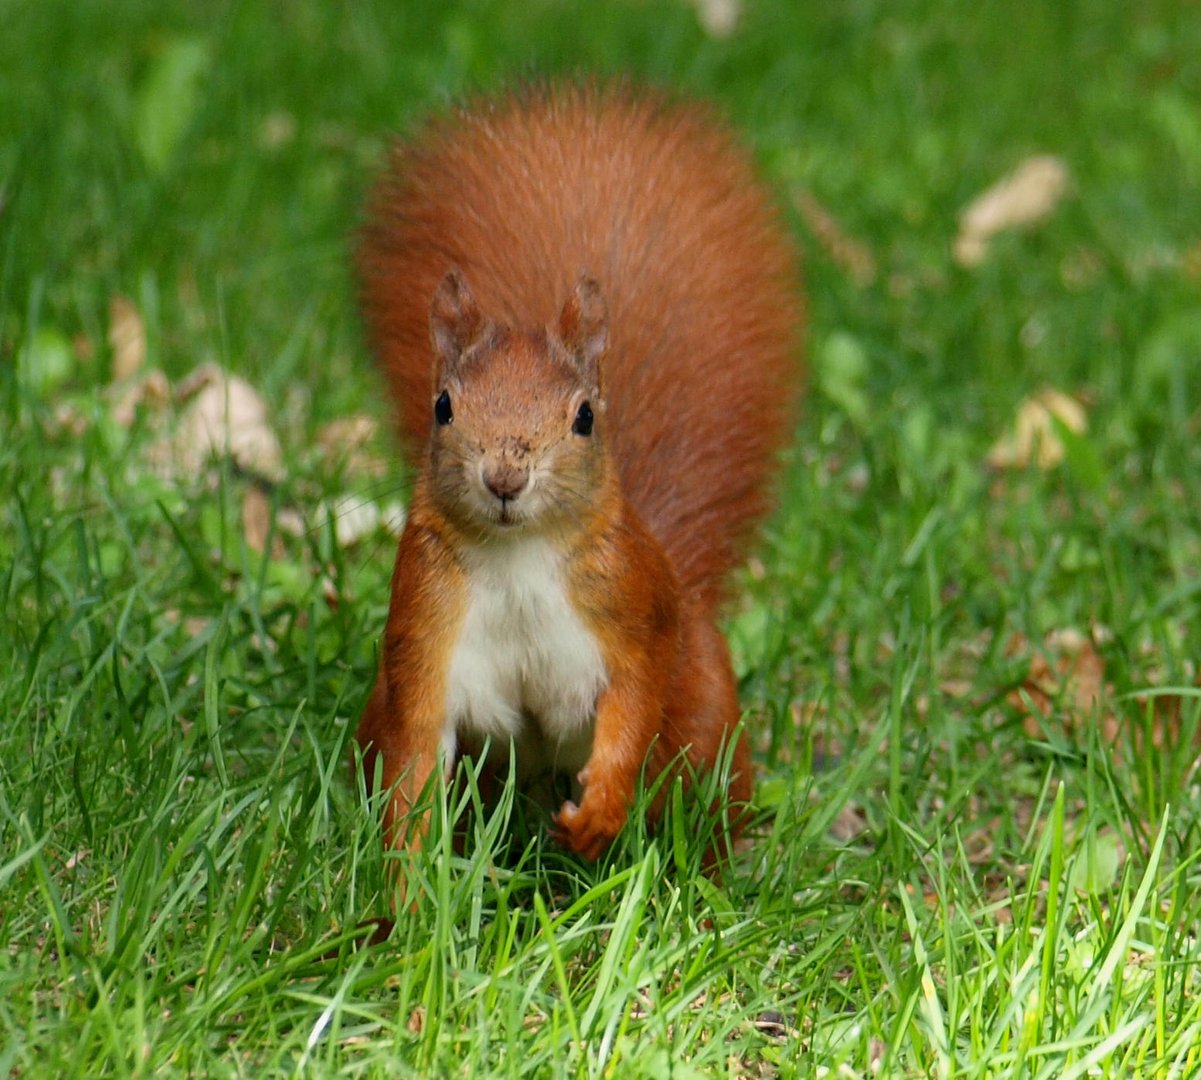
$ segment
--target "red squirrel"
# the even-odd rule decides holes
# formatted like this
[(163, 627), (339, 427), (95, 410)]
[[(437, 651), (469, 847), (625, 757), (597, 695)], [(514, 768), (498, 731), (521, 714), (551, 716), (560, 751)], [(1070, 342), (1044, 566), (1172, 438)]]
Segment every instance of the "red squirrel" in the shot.
[(722, 584), (769, 505), (769, 485), (799, 397), (802, 294), (795, 250), (744, 149), (707, 108), (630, 84), (535, 84), (469, 103), (396, 145), (369, 201), (356, 259), (368, 337), (398, 405), (402, 443), (416, 479), (395, 565), (378, 677), (357, 731), (369, 784), (381, 756), (387, 844), (419, 843), (425, 824), (411, 820), (413, 804), (434, 771), (489, 746), (497, 768), (507, 767), (512, 749), (519, 781), (550, 769), (577, 777), (583, 798), (564, 801), (554, 820), (558, 840), (587, 859), (597, 859), (626, 822), (643, 769), (652, 780), (683, 757), (695, 769), (712, 769), (731, 739), (728, 798), (734, 808), (750, 802), (752, 774), (728, 648), (715, 623)]

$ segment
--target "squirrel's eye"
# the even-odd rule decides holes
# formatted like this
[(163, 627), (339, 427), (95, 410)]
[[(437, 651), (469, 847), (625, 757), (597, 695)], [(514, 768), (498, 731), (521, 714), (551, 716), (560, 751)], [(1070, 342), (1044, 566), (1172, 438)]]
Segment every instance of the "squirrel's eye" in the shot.
[(593, 430), (594, 418), (593, 411), (589, 403), (585, 401), (580, 405), (572, 426), (573, 433), (583, 436), (590, 436)]
[(453, 419), (453, 412), (450, 397), (448, 392), (444, 390), (439, 396), (435, 403), (434, 410), (435, 420), (439, 426), (445, 426), (451, 423)]

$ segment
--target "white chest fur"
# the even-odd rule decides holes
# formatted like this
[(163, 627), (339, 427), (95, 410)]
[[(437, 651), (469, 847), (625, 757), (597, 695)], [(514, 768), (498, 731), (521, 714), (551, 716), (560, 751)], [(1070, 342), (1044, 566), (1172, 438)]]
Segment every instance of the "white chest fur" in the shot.
[(514, 741), (517, 769), (526, 776), (550, 768), (574, 773), (582, 767), (590, 753), (596, 700), (607, 679), (598, 643), (570, 605), (561, 555), (546, 541), (522, 537), (474, 551), (468, 561), (469, 600), (463, 623), (451, 657), (443, 744), (449, 758), (460, 743), (477, 753), (486, 738), (491, 737), (493, 753), (507, 759), (510, 738)]

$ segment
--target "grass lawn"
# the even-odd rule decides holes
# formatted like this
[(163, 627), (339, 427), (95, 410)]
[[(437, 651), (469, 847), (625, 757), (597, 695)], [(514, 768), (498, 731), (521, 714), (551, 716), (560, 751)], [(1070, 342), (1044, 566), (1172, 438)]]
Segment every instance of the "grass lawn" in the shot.
[[(1186, 1077), (1201, 1072), (1201, 796), (1201, 9), (1194, 2), (749, 4), (732, 36), (710, 36), (684, 2), (388, 4), (6, 0), (0, 37), (0, 1072), (16, 1076), (137, 1075)], [(459, 856), (442, 837), (410, 870), (416, 903), (385, 944), (355, 948), (355, 925), (387, 905), (378, 827), (345, 762), (373, 674), (395, 542), (382, 527), (351, 535), (348, 507), (389, 507), (406, 489), (355, 315), (346, 250), (363, 192), (392, 132), (469, 88), (531, 71), (626, 71), (715, 99), (753, 145), (805, 254), (810, 297), (809, 393), (776, 514), (727, 616), (759, 771), (757, 828), (720, 884), (697, 874), (706, 823), (680, 807), (657, 836), (632, 826), (599, 866), (566, 857), (511, 803), (468, 819), (476, 837)], [(205, 363), (243, 377), (264, 403), (279, 457), (191, 459), (181, 438), (188, 375)], [(1055, 157), (1040, 221), (996, 233), (973, 262), (956, 246), (965, 207), (1037, 154)], [(367, 417), (382, 429), (352, 449), (344, 420)], [(1042, 417), (1034, 448), (1002, 440)]]

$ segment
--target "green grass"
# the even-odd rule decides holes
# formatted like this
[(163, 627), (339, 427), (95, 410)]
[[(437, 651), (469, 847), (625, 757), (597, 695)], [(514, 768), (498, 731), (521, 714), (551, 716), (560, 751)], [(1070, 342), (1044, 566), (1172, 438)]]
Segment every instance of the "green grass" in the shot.
[[(709, 40), (684, 4), (76, 4), (3, 2), (0, 75), (0, 1070), (15, 1075), (313, 1075), (1187, 1077), (1201, 1068), (1198, 734), (1201, 723), (1201, 13), (1195, 5), (872, 3), (751, 6), (734, 38)], [(329, 420), (384, 409), (356, 326), (346, 242), (387, 135), (459, 92), (528, 71), (632, 71), (717, 100), (745, 133), (786, 205), (808, 266), (811, 388), (775, 519), (728, 617), (760, 774), (758, 827), (720, 884), (697, 874), (707, 823), (680, 806), (655, 837), (634, 825), (599, 866), (582, 865), (520, 822), (521, 804), (465, 818), (475, 839), (456, 855), (445, 830), (407, 872), (415, 902), (384, 945), (355, 948), (356, 924), (384, 908), (385, 870), (375, 818), (345, 763), (384, 620), (392, 541), (381, 534), (343, 548), (318, 508), (332, 498), (390, 499), (405, 486), (398, 467), (379, 477), (315, 452), (315, 435)], [(228, 463), (169, 479), (152, 467), (153, 409), (126, 428), (113, 419), (108, 310), (113, 295), (130, 298), (146, 326), (148, 363), (175, 379), (208, 360), (246, 376), (269, 403), (287, 464), (269, 505), (306, 516), (269, 559), (246, 544), (241, 503), (256, 480)], [(950, 255), (960, 209), (1030, 153), (1058, 153), (1072, 172), (1072, 192), (1041, 226), (998, 236), (982, 266), (966, 271)], [(1049, 385), (1086, 400), (1089, 424), (1056, 469), (994, 472), (984, 459), (1027, 398)], [(1099, 701), (1070, 685), (1036, 717), (1030, 664), (1042, 653), (1097, 662)], [(809, 191), (870, 254), (876, 272), (857, 278), (797, 208)], [(1071, 629), (1092, 644), (1056, 648)]]

